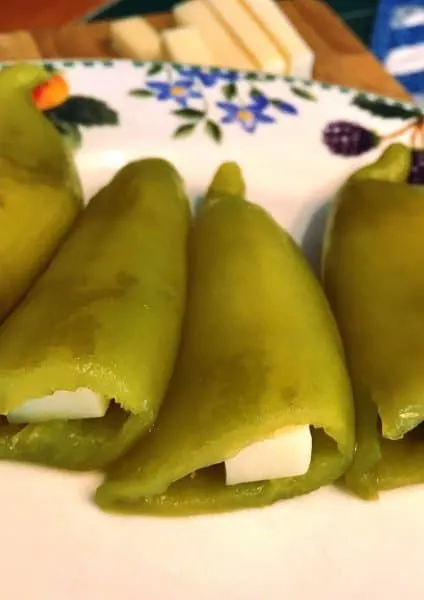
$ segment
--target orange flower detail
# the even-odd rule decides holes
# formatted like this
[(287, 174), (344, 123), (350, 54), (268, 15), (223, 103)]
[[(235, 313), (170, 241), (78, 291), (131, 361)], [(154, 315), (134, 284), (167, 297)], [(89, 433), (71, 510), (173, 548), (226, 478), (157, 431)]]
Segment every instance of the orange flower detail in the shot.
[(35, 87), (32, 92), (33, 100), (38, 109), (42, 110), (42, 111), (54, 108), (64, 103), (69, 98), (69, 87), (66, 81), (59, 73), (51, 77), (48, 81)]

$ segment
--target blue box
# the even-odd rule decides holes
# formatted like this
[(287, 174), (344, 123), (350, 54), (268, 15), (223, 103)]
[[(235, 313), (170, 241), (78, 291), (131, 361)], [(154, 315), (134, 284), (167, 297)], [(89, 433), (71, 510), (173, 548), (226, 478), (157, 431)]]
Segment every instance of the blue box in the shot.
[(385, 66), (390, 73), (395, 76), (404, 87), (419, 100), (424, 100), (424, 0), (381, 0), (377, 11), (372, 40), (372, 50)]

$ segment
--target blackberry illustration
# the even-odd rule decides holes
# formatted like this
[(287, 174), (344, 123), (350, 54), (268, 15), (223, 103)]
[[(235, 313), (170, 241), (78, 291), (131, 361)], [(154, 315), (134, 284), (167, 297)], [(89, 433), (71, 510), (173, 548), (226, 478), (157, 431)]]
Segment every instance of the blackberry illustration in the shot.
[(417, 149), (412, 151), (412, 161), (411, 168), (408, 180), (408, 183), (416, 184), (420, 184), (424, 185), (424, 149)]
[(336, 121), (328, 123), (323, 132), (323, 141), (332, 153), (343, 156), (358, 156), (370, 150), (378, 145), (380, 141), (379, 136), (372, 131), (352, 122), (344, 121)]

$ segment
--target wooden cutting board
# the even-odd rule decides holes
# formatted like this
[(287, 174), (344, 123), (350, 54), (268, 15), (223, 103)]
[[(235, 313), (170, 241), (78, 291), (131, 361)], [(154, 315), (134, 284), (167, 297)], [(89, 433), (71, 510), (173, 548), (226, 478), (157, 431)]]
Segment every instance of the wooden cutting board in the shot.
[[(285, 0), (279, 5), (315, 52), (316, 62), (314, 78), (322, 81), (350, 87), (354, 87), (404, 100), (410, 100), (410, 97), (403, 87), (392, 78), (366, 48), (328, 6), (319, 0)], [(102, 22), (93, 24), (76, 24), (57, 29), (43, 29), (5, 34), (0, 34), (0, 61), (45, 58), (100, 58), (116, 56), (111, 47), (109, 33), (109, 23)], [(152, 24), (160, 30), (173, 24), (172, 14), (161, 13), (148, 16)]]

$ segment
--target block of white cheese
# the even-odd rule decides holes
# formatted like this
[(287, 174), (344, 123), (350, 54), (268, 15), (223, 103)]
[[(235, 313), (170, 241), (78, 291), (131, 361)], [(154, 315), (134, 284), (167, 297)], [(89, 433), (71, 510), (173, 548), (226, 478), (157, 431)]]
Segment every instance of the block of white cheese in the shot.
[(314, 53), (297, 31), (283, 12), (273, 0), (240, 0), (241, 3), (275, 44), (280, 52), (284, 57), (286, 61), (286, 72), (291, 75), (304, 78), (312, 78), (314, 62)]
[(229, 460), (225, 461), (226, 477), (226, 484), (230, 485), (304, 475), (308, 470), (311, 462), (312, 452), (312, 438), (309, 426), (294, 426), (284, 428), (276, 432), (274, 437), (249, 445)]
[(216, 62), (212, 52), (202, 37), (198, 29), (194, 27), (186, 26), (164, 30), (161, 34), (163, 43), (164, 53), (166, 58), (178, 63), (200, 65), (214, 65)]
[(110, 34), (114, 50), (123, 57), (131, 58), (137, 60), (160, 60), (162, 57), (162, 42), (159, 32), (142, 17), (133, 17), (114, 21), (110, 24)]
[(255, 64), (256, 68), (271, 72), (283, 74), (286, 70), (286, 64), (284, 58), (271, 38), (256, 21), (239, 0), (204, 0), (218, 18), (225, 26), (232, 36), (248, 54)]
[(67, 420), (98, 418), (103, 417), (107, 410), (110, 401), (103, 398), (103, 397), (87, 388), (79, 388), (74, 391), (57, 391), (48, 396), (29, 400), (6, 415), (7, 419), (10, 423), (35, 423), (48, 421), (56, 419)]
[(174, 18), (178, 25), (195, 27), (200, 33), (205, 43), (214, 55), (214, 66), (246, 70), (254, 70), (256, 66), (249, 56), (236, 40), (232, 36), (222, 22), (206, 3), (201, 0), (191, 0), (176, 5), (173, 11)]

